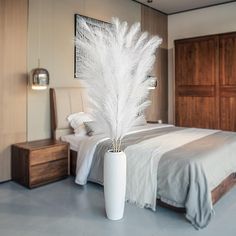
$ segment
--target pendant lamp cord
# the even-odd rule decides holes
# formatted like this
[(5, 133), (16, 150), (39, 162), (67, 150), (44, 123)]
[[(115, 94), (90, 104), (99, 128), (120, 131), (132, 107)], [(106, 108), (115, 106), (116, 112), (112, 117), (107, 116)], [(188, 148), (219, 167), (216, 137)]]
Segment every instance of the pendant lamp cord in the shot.
[(42, 6), (41, 4), (41, 0), (37, 1), (39, 2), (38, 11), (38, 68), (40, 68), (40, 57), (41, 43), (40, 45), (41, 41), (41, 20), (40, 22), (41, 18), (41, 10)]

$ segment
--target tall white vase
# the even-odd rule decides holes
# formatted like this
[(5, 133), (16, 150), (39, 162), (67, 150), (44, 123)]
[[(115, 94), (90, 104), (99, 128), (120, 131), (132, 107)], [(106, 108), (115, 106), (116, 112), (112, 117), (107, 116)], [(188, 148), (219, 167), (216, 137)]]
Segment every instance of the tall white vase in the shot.
[(107, 217), (108, 219), (113, 220), (118, 220), (123, 218), (125, 202), (126, 182), (126, 156), (124, 152), (117, 152), (119, 153), (107, 151), (105, 155), (104, 160), (104, 188), (105, 202), (105, 206)]

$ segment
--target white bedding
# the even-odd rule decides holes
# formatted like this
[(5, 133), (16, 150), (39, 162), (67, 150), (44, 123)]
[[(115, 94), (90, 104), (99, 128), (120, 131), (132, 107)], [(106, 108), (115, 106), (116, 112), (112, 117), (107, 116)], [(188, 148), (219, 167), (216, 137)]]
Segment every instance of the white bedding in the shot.
[[(76, 175), (76, 179), (75, 181), (77, 184), (84, 185), (87, 183), (87, 179), (90, 171), (94, 153), (98, 144), (107, 139), (107, 138), (100, 134), (89, 137), (90, 136), (80, 136), (73, 134), (69, 135), (68, 135), (61, 137), (62, 140), (70, 143), (70, 148), (75, 151), (77, 151), (77, 158)], [(152, 124), (148, 123), (148, 124), (141, 126), (133, 127), (133, 128), (128, 134), (138, 133), (137, 132), (150, 130), (159, 128), (170, 127), (174, 125), (166, 124)]]
[[(135, 133), (137, 134), (125, 137), (125, 151), (128, 157), (138, 160), (138, 166), (131, 166), (130, 173), (137, 176), (134, 185), (141, 185), (140, 177), (146, 178), (147, 174), (143, 168), (146, 160), (151, 159), (159, 161), (161, 156), (163, 157), (158, 165), (151, 165), (151, 172), (156, 175), (146, 179), (151, 188), (150, 196), (154, 196), (142, 202), (145, 204), (140, 204), (140, 201), (132, 197), (137, 194), (127, 192), (131, 197), (126, 198), (132, 202), (136, 202), (139, 206), (148, 205), (155, 209), (156, 196), (164, 202), (175, 207), (186, 207), (186, 216), (196, 228), (201, 228), (206, 226), (211, 218), (213, 212), (211, 196), (211, 191), (224, 179), (230, 174), (235, 173), (236, 169), (236, 161), (235, 157), (236, 143), (236, 137), (235, 133), (212, 130), (192, 129), (188, 128), (174, 127), (172, 125), (158, 124), (149, 124), (138, 128), (134, 128), (129, 134)], [(77, 149), (78, 153), (77, 160), (76, 183), (82, 185), (86, 184), (88, 177), (91, 182), (103, 183), (102, 169), (104, 153), (109, 149), (110, 143), (106, 141), (101, 145), (97, 145), (107, 139), (101, 135), (95, 135), (91, 137), (76, 137), (73, 135), (66, 139), (74, 142), (73, 145), (77, 142)], [(177, 137), (174, 133), (185, 134)], [(140, 131), (149, 131), (145, 133)], [(143, 193), (143, 187), (140, 192)], [(145, 189), (145, 194), (147, 193), (147, 189)], [(160, 129), (166, 127), (166, 129)], [(158, 171), (154, 171), (158, 168)]]
[(73, 134), (69, 134), (71, 135), (66, 135), (61, 137), (61, 140), (69, 143), (70, 145), (70, 149), (74, 151), (78, 152), (80, 144), (81, 141), (84, 140), (88, 139), (90, 137), (86, 136), (81, 136)]
[[(81, 185), (85, 185), (87, 182), (88, 175), (91, 168), (91, 165), (93, 158), (94, 153), (98, 144), (107, 139), (102, 136), (103, 135), (86, 136), (82, 136), (74, 134), (69, 134), (71, 135), (66, 135), (61, 137), (61, 140), (70, 143), (70, 149), (77, 152), (77, 158), (76, 179), (76, 183)], [(138, 132), (146, 130), (150, 130), (158, 128), (171, 127), (173, 127), (173, 125), (163, 124), (150, 124), (150, 123), (143, 126), (135, 127), (129, 133), (129, 134)], [(214, 176), (211, 172), (206, 174), (208, 175), (210, 189), (213, 190), (219, 183), (223, 181), (223, 179), (230, 173), (226, 172), (222, 176), (218, 174)], [(215, 167), (221, 170), (217, 172), (221, 173), (222, 171), (220, 167), (221, 166)], [(210, 181), (213, 179), (215, 181)]]

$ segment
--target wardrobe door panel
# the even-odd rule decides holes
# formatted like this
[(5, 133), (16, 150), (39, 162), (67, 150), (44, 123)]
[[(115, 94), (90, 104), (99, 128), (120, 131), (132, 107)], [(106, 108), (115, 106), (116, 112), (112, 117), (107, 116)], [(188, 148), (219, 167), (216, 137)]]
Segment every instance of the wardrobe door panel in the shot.
[(232, 131), (236, 131), (236, 97), (222, 97), (221, 100), (220, 104), (221, 106), (221, 129), (224, 130)]
[(216, 55), (215, 48), (217, 43), (215, 37), (209, 37), (207, 38), (184, 40), (176, 41), (176, 63), (177, 69), (176, 74), (177, 76), (176, 81), (177, 85), (215, 85), (215, 71)]
[(218, 81), (218, 37), (216, 36), (211, 36), (205, 37), (191, 39), (179, 40), (175, 41), (175, 59), (176, 101), (176, 124), (179, 126), (205, 128), (219, 128), (219, 108), (218, 110), (219, 102), (217, 97), (218, 93), (217, 87)]
[(233, 34), (228, 34), (220, 35), (219, 41), (221, 42), (219, 43), (220, 49), (219, 55), (220, 55), (219, 59), (220, 71), (219, 70), (220, 78), (220, 85), (224, 87), (225, 86), (236, 86), (236, 33), (231, 33)]
[(209, 128), (215, 128), (215, 125), (216, 126), (214, 117), (215, 111), (215, 101), (214, 97), (180, 97), (176, 107), (179, 112), (178, 121), (177, 125), (181, 126), (186, 127)]
[(219, 42), (220, 47), (219, 56), (219, 62), (220, 68), (219, 66), (220, 86), (220, 117), (221, 129), (226, 130), (232, 131), (236, 131), (236, 33), (220, 35)]

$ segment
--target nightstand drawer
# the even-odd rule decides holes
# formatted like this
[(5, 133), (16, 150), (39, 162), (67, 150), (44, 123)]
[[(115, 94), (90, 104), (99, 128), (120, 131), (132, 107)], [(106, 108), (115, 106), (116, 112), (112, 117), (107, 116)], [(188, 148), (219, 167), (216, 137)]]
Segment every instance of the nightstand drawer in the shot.
[(32, 166), (30, 169), (30, 187), (34, 187), (60, 179), (67, 176), (68, 174), (68, 159), (66, 158), (67, 159), (63, 159), (46, 163)]
[(45, 139), (43, 140), (39, 140), (27, 142), (20, 143), (12, 145), (12, 179), (17, 182), (29, 188), (35, 187), (62, 179), (68, 176), (69, 162), (69, 144), (61, 141), (50, 139)]
[(40, 164), (45, 163), (52, 161), (59, 160), (67, 157), (68, 155), (68, 149), (67, 145), (62, 146), (63, 145), (59, 146), (53, 147), (37, 150), (32, 151), (30, 155), (30, 164), (31, 166)]

